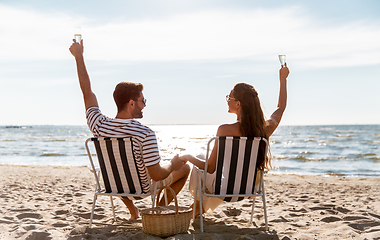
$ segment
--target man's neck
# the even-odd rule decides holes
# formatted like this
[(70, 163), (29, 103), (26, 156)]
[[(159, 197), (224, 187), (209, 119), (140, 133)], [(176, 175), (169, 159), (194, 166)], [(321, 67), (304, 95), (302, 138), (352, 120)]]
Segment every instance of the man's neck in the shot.
[(129, 112), (124, 112), (124, 111), (122, 112), (118, 112), (116, 116), (116, 118), (121, 119), (133, 119), (132, 113), (131, 115)]

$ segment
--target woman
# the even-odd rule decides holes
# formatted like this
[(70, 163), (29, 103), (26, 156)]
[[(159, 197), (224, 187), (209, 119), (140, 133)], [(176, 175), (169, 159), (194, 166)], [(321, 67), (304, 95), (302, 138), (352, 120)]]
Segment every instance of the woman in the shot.
[[(271, 136), (279, 124), (286, 106), (287, 100), (287, 90), (286, 85), (289, 72), (286, 63), (279, 69), (280, 89), (277, 108), (272, 114), (268, 120), (265, 120), (263, 112), (261, 108), (257, 92), (252, 85), (244, 83), (237, 83), (226, 98), (228, 105), (228, 112), (236, 114), (237, 118), (237, 122), (230, 124), (224, 124), (218, 127), (216, 136), (234, 136), (257, 137), (263, 137), (267, 139)], [(216, 142), (210, 155), (208, 163), (208, 173), (211, 174), (207, 176), (206, 191), (212, 191), (212, 185), (215, 178), (215, 172), (217, 156)], [(215, 209), (215, 208), (223, 201), (217, 198), (208, 198), (206, 197), (203, 202), (203, 212), (209, 212)], [(185, 155), (181, 157), (184, 161), (189, 161), (200, 169), (205, 169), (205, 161), (198, 157), (194, 157), (190, 155)], [(190, 179), (190, 183), (189, 185), (190, 191), (194, 196), (195, 180), (198, 169), (194, 167)], [(270, 169), (270, 159), (268, 156), (265, 160), (258, 164), (258, 170)], [(197, 209), (197, 215), (199, 215), (199, 209)]]

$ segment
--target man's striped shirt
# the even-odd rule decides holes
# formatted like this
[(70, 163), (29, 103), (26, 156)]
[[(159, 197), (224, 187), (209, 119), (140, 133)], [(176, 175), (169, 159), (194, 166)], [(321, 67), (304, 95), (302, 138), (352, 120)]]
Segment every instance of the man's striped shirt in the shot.
[[(143, 158), (146, 166), (148, 167), (156, 164), (160, 162), (160, 157), (158, 148), (157, 139), (154, 131), (148, 127), (143, 125), (139, 122), (133, 119), (124, 119), (110, 118), (102, 114), (98, 107), (89, 107), (86, 112), (87, 123), (91, 131), (95, 137), (111, 137), (115, 138), (132, 137), (136, 138), (142, 145)], [(135, 157), (140, 158), (139, 155)]]

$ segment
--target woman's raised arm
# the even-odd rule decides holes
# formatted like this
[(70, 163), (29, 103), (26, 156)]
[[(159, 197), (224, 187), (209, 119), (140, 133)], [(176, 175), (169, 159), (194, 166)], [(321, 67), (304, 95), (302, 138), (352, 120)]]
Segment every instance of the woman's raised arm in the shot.
[(270, 117), (267, 122), (268, 122), (267, 130), (268, 138), (273, 133), (279, 124), (281, 120), (282, 116), (287, 104), (287, 78), (289, 74), (289, 70), (287, 67), (286, 62), (284, 66), (283, 64), (280, 70), (279, 69), (280, 87), (278, 103), (276, 110), (274, 111)]

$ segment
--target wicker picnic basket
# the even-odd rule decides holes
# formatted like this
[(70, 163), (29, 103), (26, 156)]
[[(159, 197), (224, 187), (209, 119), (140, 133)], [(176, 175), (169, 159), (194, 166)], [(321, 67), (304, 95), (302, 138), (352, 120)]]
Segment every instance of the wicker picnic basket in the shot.
[(188, 232), (190, 222), (192, 214), (192, 209), (187, 207), (178, 207), (177, 197), (173, 189), (167, 186), (163, 186), (158, 192), (156, 196), (156, 206), (158, 203), (160, 194), (162, 190), (166, 188), (170, 190), (174, 196), (175, 206), (160, 206), (153, 208), (146, 209), (141, 211), (143, 227), (143, 230), (145, 233), (161, 237), (165, 237), (181, 233)]

